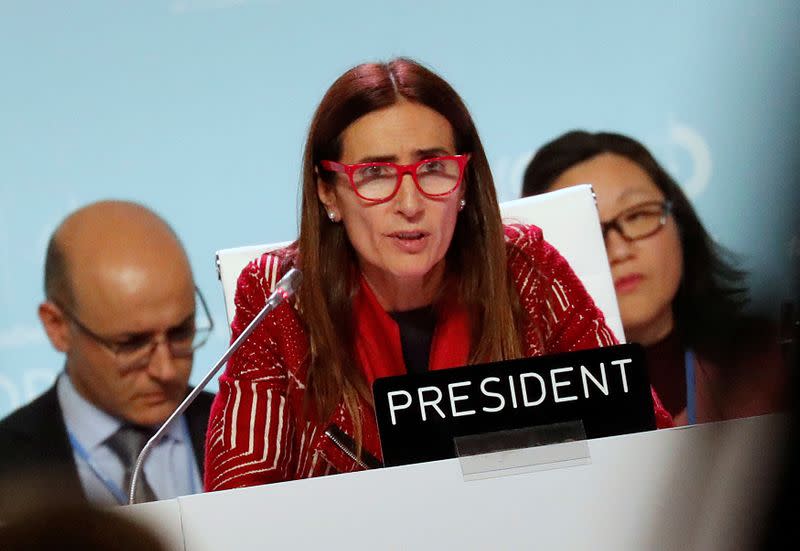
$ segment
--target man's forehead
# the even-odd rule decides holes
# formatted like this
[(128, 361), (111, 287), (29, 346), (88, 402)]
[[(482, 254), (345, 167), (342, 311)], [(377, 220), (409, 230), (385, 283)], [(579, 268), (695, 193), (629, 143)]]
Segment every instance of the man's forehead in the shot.
[(93, 265), (81, 267), (73, 274), (72, 280), (76, 309), (87, 322), (91, 320), (124, 331), (149, 331), (178, 324), (194, 311), (194, 286), (190, 270), (179, 261), (161, 263), (111, 262), (106, 259)]
[(194, 288), (191, 268), (184, 249), (168, 225), (154, 213), (137, 204), (106, 200), (81, 209), (65, 220), (56, 232), (56, 238), (63, 252), (67, 279), (74, 298), (74, 308), (82, 320), (105, 332), (109, 330), (130, 331), (150, 331), (178, 324), (194, 311)]
[(196, 312), (195, 300), (192, 292), (165, 297), (161, 300), (140, 300), (141, 295), (134, 297), (130, 295), (119, 295), (102, 300), (97, 300), (85, 306), (80, 314), (86, 322), (91, 324), (105, 335), (127, 335), (165, 331), (178, 326), (193, 318)]

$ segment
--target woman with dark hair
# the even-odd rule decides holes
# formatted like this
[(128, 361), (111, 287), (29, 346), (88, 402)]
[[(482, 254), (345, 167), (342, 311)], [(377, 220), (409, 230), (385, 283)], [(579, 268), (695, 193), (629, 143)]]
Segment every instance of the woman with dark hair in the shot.
[[(232, 333), (235, 339), (263, 306), (277, 279), (293, 265), (303, 270), (303, 282), (293, 303), (276, 308), (233, 356), (221, 380), (207, 435), (206, 489), (216, 490), (351, 471), (381, 465), (381, 454), (370, 389), (373, 381), (380, 377), (608, 345), (616, 342), (601, 314), (563, 258), (543, 240), (539, 228), (502, 225), (489, 166), (473, 122), (462, 100), (443, 79), (411, 60), (399, 59), (386, 63), (361, 64), (346, 72), (328, 89), (311, 122), (303, 160), (300, 237), (291, 247), (264, 255), (244, 269), (238, 281)], [(665, 410), (657, 409), (663, 424), (670, 422)]]
[(644, 146), (633, 139), (616, 133), (571, 131), (546, 144), (535, 155), (525, 171), (522, 196), (529, 196), (582, 183), (591, 183), (595, 192), (623, 324), (628, 341), (645, 344), (651, 383), (678, 425), (767, 413), (782, 408), (784, 376), (777, 339), (767, 323), (750, 318), (742, 312), (748, 298), (743, 273), (731, 264), (731, 254), (715, 243), (707, 233), (684, 193)]

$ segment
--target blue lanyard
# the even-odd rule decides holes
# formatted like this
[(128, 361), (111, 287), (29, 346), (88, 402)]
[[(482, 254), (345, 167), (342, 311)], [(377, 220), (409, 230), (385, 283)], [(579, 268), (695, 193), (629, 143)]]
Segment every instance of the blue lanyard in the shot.
[(689, 348), (685, 352), (685, 367), (686, 389), (686, 395), (687, 423), (690, 425), (696, 424), (696, 401), (695, 378), (695, 357), (693, 353)]
[(89, 467), (92, 472), (120, 504), (128, 504), (128, 498), (127, 493), (123, 492), (119, 485), (118, 485), (107, 476), (91, 458), (86, 450), (80, 443), (71, 431), (67, 430), (68, 437), (73, 449), (84, 463)]
[[(129, 495), (127, 491), (123, 491), (120, 487), (103, 472), (71, 431), (67, 430), (69, 440), (73, 448), (80, 458), (89, 468), (92, 472), (120, 504), (124, 505), (129, 503)], [(193, 453), (191, 436), (185, 419), (181, 418), (181, 424), (186, 437), (185, 441), (190, 450), (187, 454), (189, 485), (192, 494), (198, 493), (195, 472), (196, 466)]]

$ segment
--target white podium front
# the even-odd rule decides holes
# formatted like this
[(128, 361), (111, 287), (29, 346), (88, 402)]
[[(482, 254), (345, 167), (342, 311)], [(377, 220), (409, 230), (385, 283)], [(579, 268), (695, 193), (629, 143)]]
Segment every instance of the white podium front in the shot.
[[(780, 455), (785, 418), (778, 416), (764, 416), (734, 421), (589, 440), (590, 464), (466, 482), (456, 459), (192, 496), (164, 502), (122, 508), (122, 512), (140, 519), (166, 535), (172, 548), (193, 551), (228, 549), (519, 549), (744, 549), (765, 508)], [(182, 530), (182, 545), (178, 544), (175, 530)]]

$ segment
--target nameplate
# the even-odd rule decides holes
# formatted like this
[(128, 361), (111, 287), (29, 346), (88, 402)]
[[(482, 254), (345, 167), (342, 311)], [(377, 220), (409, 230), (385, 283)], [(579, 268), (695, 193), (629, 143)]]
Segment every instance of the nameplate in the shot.
[(562, 354), (489, 363), (378, 379), (373, 384), (375, 408), (385, 466), (393, 466), (455, 457), (454, 438), (485, 433), (568, 422), (582, 422), (587, 439), (651, 430), (656, 426), (652, 399), (642, 346), (635, 344), (625, 344)]

